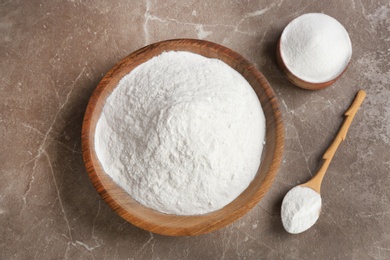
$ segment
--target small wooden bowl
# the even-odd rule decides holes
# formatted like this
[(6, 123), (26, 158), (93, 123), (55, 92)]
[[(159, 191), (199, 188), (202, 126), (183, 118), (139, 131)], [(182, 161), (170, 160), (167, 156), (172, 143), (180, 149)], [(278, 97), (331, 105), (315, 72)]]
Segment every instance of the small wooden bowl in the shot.
[(276, 55), (277, 59), (277, 62), (280, 68), (290, 82), (299, 87), (310, 90), (318, 90), (323, 89), (331, 85), (337, 81), (344, 73), (347, 70), (348, 64), (341, 73), (335, 78), (329, 81), (318, 83), (309, 82), (301, 79), (290, 71), (285, 64), (281, 54), (281, 40), (279, 39), (277, 46), (277, 51)]
[[(273, 90), (265, 78), (251, 63), (235, 52), (223, 46), (210, 42), (191, 39), (179, 39), (160, 42), (145, 47), (127, 56), (108, 72), (98, 85), (90, 99), (85, 115), (82, 130), (82, 146), (84, 162), (90, 178), (96, 190), (110, 207), (123, 218), (134, 225), (151, 232), (173, 236), (189, 236), (207, 233), (221, 228), (237, 220), (255, 206), (270, 188), (281, 162), (284, 143), (284, 132), (281, 113), (278, 102)], [(261, 165), (255, 178), (243, 193), (228, 205), (221, 209), (208, 214), (192, 216), (182, 216), (165, 214), (146, 207), (136, 201), (113, 181), (104, 171), (94, 150), (94, 142), (96, 125), (106, 100), (123, 76), (142, 63), (163, 52), (171, 50), (192, 52), (206, 57), (220, 59), (242, 74), (254, 89), (260, 101), (266, 117), (266, 143), (263, 152)]]

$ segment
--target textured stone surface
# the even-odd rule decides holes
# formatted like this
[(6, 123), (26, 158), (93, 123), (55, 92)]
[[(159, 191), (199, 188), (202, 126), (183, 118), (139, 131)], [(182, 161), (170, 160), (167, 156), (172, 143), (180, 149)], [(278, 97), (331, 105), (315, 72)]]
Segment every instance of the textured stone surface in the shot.
[[(151, 1), (10, 1), (0, 0), (0, 7), (0, 144), (0, 259), (279, 259), (390, 259), (390, 78), (390, 4), (386, 1), (282, 1)], [(219, 43), (235, 50), (253, 62), (267, 78), (274, 88), (282, 107), (285, 124), (286, 144), (282, 166), (271, 190), (253, 210), (236, 223), (219, 231), (197, 237), (165, 237), (148, 233), (129, 224), (116, 215), (100, 198), (89, 181), (81, 156), (80, 135), (83, 116), (89, 97), (103, 75), (117, 62), (126, 55), (149, 43), (179, 37), (201, 38)], [(351, 37), (354, 52), (349, 69), (337, 83), (324, 90), (312, 92), (299, 89), (288, 82), (277, 67), (275, 59), (276, 42), (286, 24), (294, 18), (307, 12), (323, 12), (336, 18), (345, 26)], [(308, 231), (299, 235), (290, 235), (283, 230), (279, 213), (282, 198), (290, 188), (309, 179), (320, 164), (320, 157), (330, 143), (342, 120), (342, 114), (360, 88), (367, 90), (367, 97), (358, 113), (346, 139), (341, 145), (323, 183), (323, 210), (317, 224)]]

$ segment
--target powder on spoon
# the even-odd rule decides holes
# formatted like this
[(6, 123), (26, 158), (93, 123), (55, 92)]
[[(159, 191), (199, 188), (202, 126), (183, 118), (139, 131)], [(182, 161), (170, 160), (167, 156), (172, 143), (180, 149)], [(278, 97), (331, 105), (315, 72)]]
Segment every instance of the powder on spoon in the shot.
[(348, 64), (352, 55), (352, 45), (348, 34), (344, 27), (335, 19), (327, 15), (319, 13), (309, 13), (298, 17), (287, 25), (282, 34), (280, 42), (280, 51), (283, 61), (288, 69), (297, 77), (305, 81), (313, 83), (323, 83), (334, 79), (341, 74)]
[(247, 81), (236, 71), (220, 60), (207, 58), (193, 53), (169, 51), (161, 54), (138, 66), (122, 79), (107, 100), (97, 124), (95, 136), (95, 148), (99, 161), (107, 174), (137, 201), (145, 206), (164, 213), (182, 215), (195, 215), (208, 213), (220, 209), (238, 197), (249, 185), (255, 176), (259, 167), (265, 133), (265, 117), (258, 99), (254, 91)]
[(293, 234), (297, 234), (305, 231), (315, 224), (315, 223), (319, 217), (319, 215), (321, 208), (322, 202), (320, 194), (308, 187), (296, 186), (287, 193), (282, 202), (281, 215), (283, 225), (286, 231)]

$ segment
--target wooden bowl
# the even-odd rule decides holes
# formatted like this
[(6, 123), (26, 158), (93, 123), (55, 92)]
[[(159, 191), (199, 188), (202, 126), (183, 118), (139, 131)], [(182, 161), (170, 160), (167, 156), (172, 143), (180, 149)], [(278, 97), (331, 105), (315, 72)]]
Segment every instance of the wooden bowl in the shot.
[[(223, 46), (210, 42), (191, 39), (178, 39), (160, 42), (147, 46), (127, 56), (108, 72), (98, 85), (90, 99), (85, 115), (82, 130), (82, 146), (84, 162), (90, 178), (96, 190), (110, 207), (123, 218), (134, 225), (151, 232), (173, 236), (189, 236), (207, 233), (221, 228), (237, 220), (245, 214), (256, 205), (269, 189), (278, 170), (281, 161), (284, 143), (284, 132), (281, 113), (278, 102), (273, 90), (265, 78), (251, 63), (235, 52)], [(136, 201), (113, 181), (104, 171), (94, 150), (94, 142), (96, 125), (106, 100), (123, 76), (142, 63), (163, 52), (172, 50), (179, 51), (186, 51), (202, 55), (206, 57), (220, 59), (242, 74), (254, 89), (261, 103), (266, 119), (266, 144), (263, 150), (262, 161), (256, 176), (247, 189), (232, 202), (221, 209), (204, 215), (184, 216), (165, 214), (146, 207)]]
[(284, 73), (289, 81), (295, 85), (304, 89), (313, 90), (318, 90), (323, 89), (331, 85), (337, 81), (344, 73), (347, 70), (348, 64), (341, 73), (335, 78), (329, 81), (318, 83), (309, 82), (304, 80), (303, 80), (291, 72), (287, 67), (282, 57), (281, 52), (281, 40), (279, 39), (277, 46), (277, 51), (276, 55), (278, 64), (283, 73)]

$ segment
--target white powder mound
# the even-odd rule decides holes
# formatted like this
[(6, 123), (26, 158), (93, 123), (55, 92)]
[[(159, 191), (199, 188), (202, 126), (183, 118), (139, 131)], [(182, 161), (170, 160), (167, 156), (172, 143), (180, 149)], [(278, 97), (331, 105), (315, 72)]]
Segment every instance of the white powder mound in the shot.
[(208, 213), (220, 209), (238, 197), (248, 186), (255, 176), (259, 167), (265, 133), (265, 118), (257, 96), (247, 81), (236, 71), (220, 60), (207, 58), (193, 53), (172, 51), (163, 53), (140, 65), (122, 79), (107, 100), (96, 128), (95, 139), (95, 149), (100, 162), (106, 173), (136, 200), (146, 206), (164, 213), (183, 215), (195, 215)]
[(315, 223), (319, 217), (320, 212), (322, 203), (321, 196), (317, 192), (310, 188), (306, 187), (296, 186), (287, 193), (282, 202), (281, 215), (283, 225), (286, 231), (293, 234), (297, 234), (305, 231), (315, 224)]
[(281, 56), (287, 68), (296, 76), (305, 81), (315, 83), (320, 83), (332, 80), (341, 74), (348, 64), (352, 55), (352, 45), (348, 34), (344, 27), (335, 19), (327, 15), (319, 13), (310, 13), (300, 16), (287, 25), (282, 34), (280, 48), (281, 52)]

